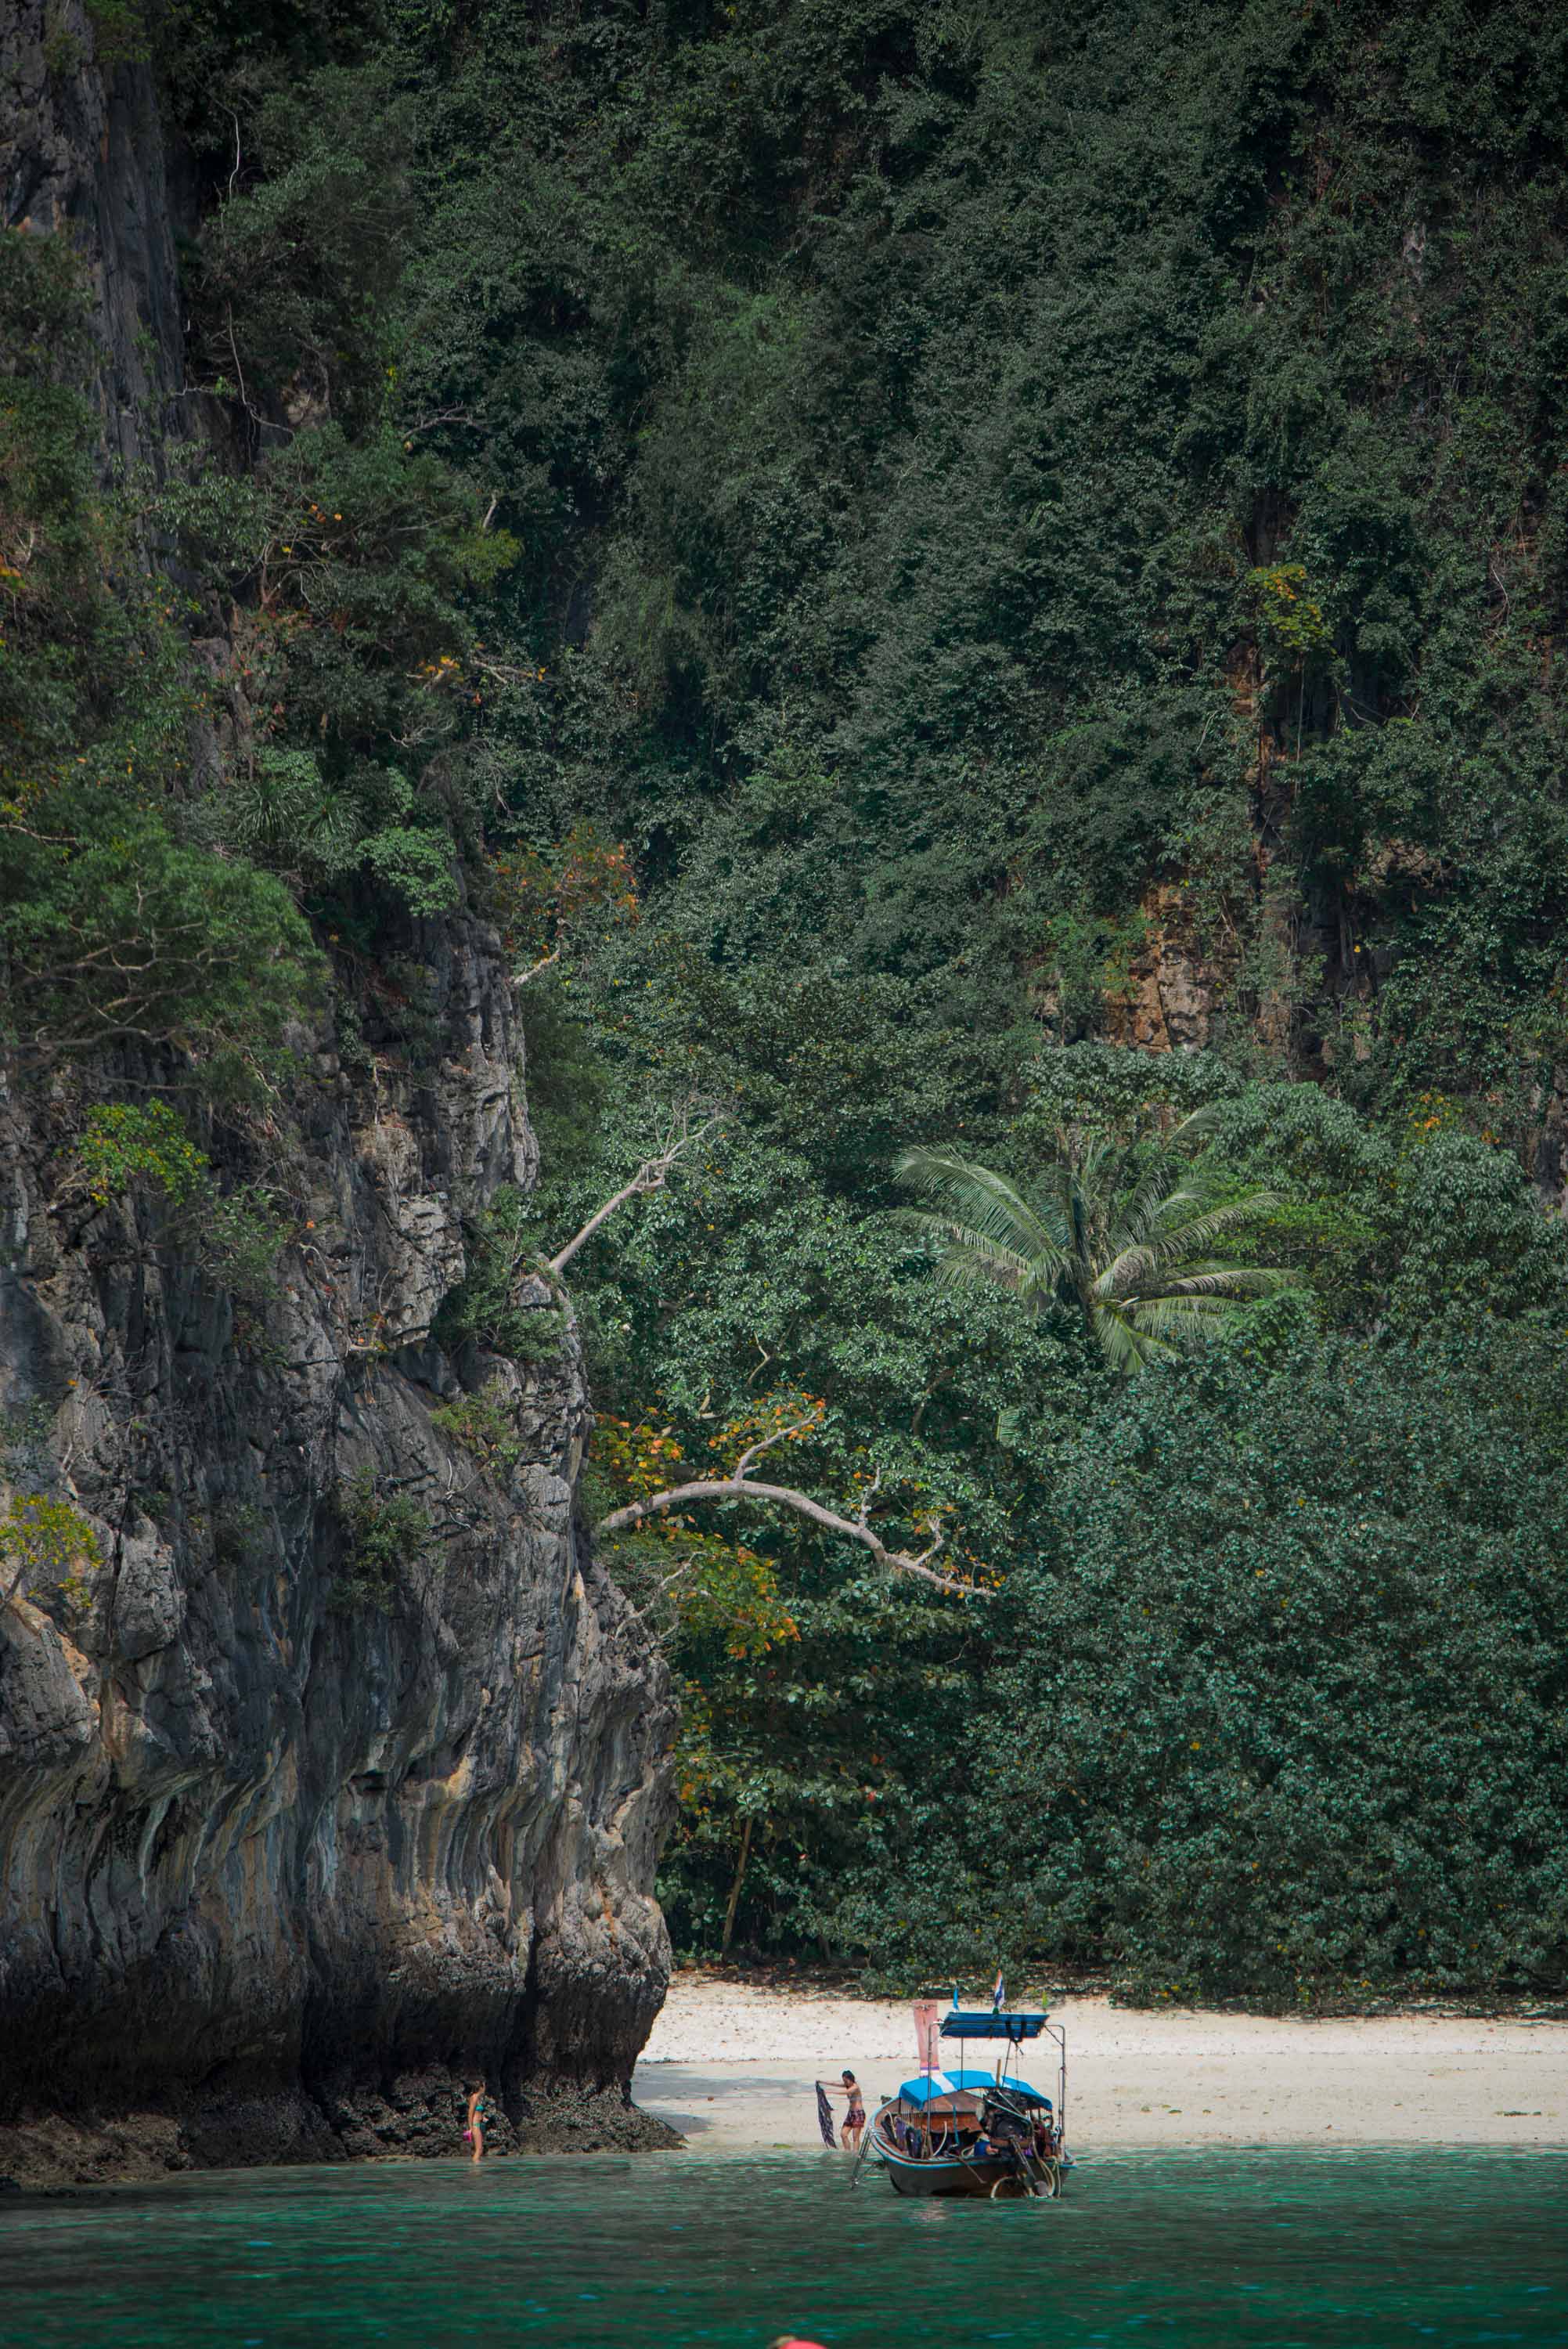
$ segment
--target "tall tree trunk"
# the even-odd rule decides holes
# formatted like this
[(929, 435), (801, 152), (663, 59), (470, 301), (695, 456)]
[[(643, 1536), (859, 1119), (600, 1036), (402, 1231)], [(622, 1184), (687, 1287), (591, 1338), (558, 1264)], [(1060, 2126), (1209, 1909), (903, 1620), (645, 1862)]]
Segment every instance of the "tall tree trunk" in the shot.
[(721, 1940), (721, 1956), (727, 1952), (732, 1938), (743, 1881), (748, 1859), (753, 1824), (753, 1817), (748, 1814), (743, 1822), (737, 1868), (728, 1898)]

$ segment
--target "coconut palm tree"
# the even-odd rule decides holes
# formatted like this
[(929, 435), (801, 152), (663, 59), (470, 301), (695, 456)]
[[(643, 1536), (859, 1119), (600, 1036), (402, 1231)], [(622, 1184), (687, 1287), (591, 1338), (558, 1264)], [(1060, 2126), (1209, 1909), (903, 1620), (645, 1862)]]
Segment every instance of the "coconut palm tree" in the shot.
[(1162, 1143), (1120, 1147), (1098, 1129), (1058, 1129), (1056, 1155), (1037, 1177), (1022, 1186), (946, 1147), (911, 1149), (898, 1160), (898, 1174), (936, 1204), (918, 1216), (919, 1226), (942, 1248), (938, 1278), (953, 1286), (995, 1282), (1014, 1290), (1026, 1312), (1040, 1316), (1058, 1300), (1076, 1306), (1109, 1363), (1126, 1375), (1187, 1338), (1209, 1333), (1250, 1299), (1278, 1290), (1289, 1278), (1281, 1269), (1218, 1261), (1212, 1251), (1224, 1235), (1268, 1212), (1278, 1203), (1267, 1191), (1223, 1200), (1214, 1177), (1193, 1166), (1187, 1154), (1210, 1131), (1212, 1112), (1202, 1110), (1180, 1123)]

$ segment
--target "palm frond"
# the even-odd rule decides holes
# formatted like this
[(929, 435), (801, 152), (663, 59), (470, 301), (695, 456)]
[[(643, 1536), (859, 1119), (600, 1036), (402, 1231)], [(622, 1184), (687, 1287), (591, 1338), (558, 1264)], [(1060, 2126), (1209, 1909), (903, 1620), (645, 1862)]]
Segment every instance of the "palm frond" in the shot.
[(1075, 1219), (1075, 1204), (1079, 1189), (1076, 1169), (1065, 1160), (1051, 1164), (1022, 1195), (1044, 1228), (1051, 1232), (1058, 1246), (1070, 1249)]
[(1117, 1203), (1111, 1224), (1110, 1246), (1114, 1249), (1123, 1245), (1136, 1245), (1150, 1234), (1171, 1200), (1181, 1195), (1179, 1185), (1188, 1170), (1174, 1166), (1169, 1154), (1162, 1150), (1151, 1153), (1135, 1173), (1131, 1185)]
[(902, 1155), (895, 1169), (902, 1179), (940, 1203), (954, 1247), (968, 1247), (970, 1235), (1028, 1260), (1037, 1269), (1037, 1278), (1054, 1278), (1067, 1259), (1062, 1241), (1037, 1209), (1005, 1176), (966, 1160), (950, 1149), (912, 1149)]
[(1156, 1330), (1185, 1323), (1219, 1322), (1233, 1319), (1250, 1299), (1216, 1291), (1170, 1291), (1139, 1300), (1134, 1310), (1139, 1318)]
[(1272, 1213), (1281, 1205), (1278, 1195), (1268, 1192), (1256, 1192), (1236, 1200), (1213, 1205), (1200, 1193), (1173, 1194), (1171, 1204), (1178, 1211), (1165, 1223), (1164, 1230), (1188, 1246), (1202, 1246), (1213, 1237)]
[(1034, 1260), (975, 1229), (941, 1215), (922, 1215), (909, 1218), (929, 1243), (940, 1246), (942, 1252), (936, 1261), (937, 1277), (944, 1287), (993, 1281), (1024, 1291), (1038, 1284)]
[(1222, 1116), (1223, 1103), (1211, 1102), (1197, 1108), (1178, 1123), (1167, 1138), (1167, 1147), (1171, 1150), (1188, 1151), (1197, 1143), (1207, 1142), (1215, 1131)]
[(1244, 1266), (1202, 1260), (1193, 1263), (1183, 1258), (1171, 1263), (1152, 1251), (1129, 1251), (1098, 1276), (1093, 1293), (1096, 1298), (1130, 1307), (1144, 1299), (1190, 1293), (1232, 1294), (1249, 1297), (1272, 1295), (1289, 1284), (1290, 1276), (1278, 1268)]
[(1135, 1310), (1137, 1327), (1150, 1337), (1169, 1344), (1179, 1338), (1208, 1338), (1230, 1323), (1243, 1308), (1244, 1300), (1206, 1294), (1166, 1296), (1140, 1301)]
[(1110, 1261), (1097, 1271), (1092, 1286), (1092, 1293), (1097, 1299), (1127, 1299), (1134, 1297), (1157, 1278), (1161, 1260), (1158, 1250), (1145, 1244), (1123, 1247)]
[(1122, 1226), (1110, 1237), (1111, 1262), (1107, 1270), (1117, 1268), (1117, 1286), (1123, 1286), (1134, 1266), (1166, 1265), (1206, 1250), (1215, 1238), (1272, 1211), (1279, 1204), (1274, 1195), (1260, 1193), (1218, 1206), (1211, 1206), (1202, 1194), (1181, 1190), (1168, 1195), (1137, 1230)]
[(1148, 1293), (1164, 1296), (1227, 1296), (1242, 1300), (1277, 1294), (1290, 1285), (1292, 1276), (1279, 1268), (1212, 1264), (1184, 1267), (1161, 1278)]
[(1146, 1326), (1142, 1319), (1114, 1305), (1096, 1314), (1095, 1327), (1100, 1348), (1109, 1366), (1125, 1375), (1142, 1367), (1156, 1352), (1174, 1350), (1157, 1330)]

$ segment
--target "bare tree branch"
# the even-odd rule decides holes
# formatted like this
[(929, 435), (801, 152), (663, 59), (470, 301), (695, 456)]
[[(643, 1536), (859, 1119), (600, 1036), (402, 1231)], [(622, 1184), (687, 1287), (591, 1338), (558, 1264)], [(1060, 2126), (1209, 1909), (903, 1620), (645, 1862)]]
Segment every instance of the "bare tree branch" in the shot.
[(261, 426), (264, 421), (249, 400), (242, 363), (239, 355), (231, 304), (227, 315), (227, 338), (235, 368), (240, 400), (246, 413), (256, 425)]
[(526, 970), (513, 975), (509, 982), (513, 988), (521, 988), (560, 961), (563, 945), (559, 944), (552, 951), (542, 957)]
[(781, 1429), (744, 1453), (735, 1471), (727, 1478), (699, 1479), (662, 1492), (611, 1513), (594, 1527), (596, 1537), (632, 1529), (648, 1518), (699, 1503), (742, 1500), (786, 1506), (828, 1530), (861, 1544), (886, 1570), (914, 1576), (950, 1594), (966, 1598), (992, 1596), (987, 1588), (944, 1576), (929, 1564), (943, 1547), (945, 1538), (936, 1517), (925, 1520), (931, 1541), (917, 1556), (888, 1549), (868, 1522), (871, 1502), (880, 1482), (880, 1475), (861, 1499), (859, 1515), (851, 1520), (798, 1489), (758, 1482), (748, 1475), (748, 1464), (769, 1445), (801, 1430)]
[(568, 1263), (619, 1207), (633, 1197), (665, 1188), (671, 1170), (681, 1155), (702, 1143), (722, 1121), (717, 1112), (710, 1112), (696, 1126), (691, 1123), (692, 1110), (682, 1111), (677, 1123), (662, 1150), (641, 1165), (632, 1178), (596, 1211), (562, 1249), (546, 1262), (549, 1274), (558, 1278)]
[[(473, 425), (476, 420), (471, 411), (463, 406), (449, 406), (421, 415), (403, 429), (411, 433), (421, 432), (451, 423)], [(480, 528), (488, 526), (489, 516), (484, 523)]]
[(779, 1429), (760, 1438), (741, 1454), (732, 1475), (738, 1481), (747, 1475), (752, 1463), (775, 1444), (812, 1432), (820, 1423), (820, 1414), (815, 1412), (808, 1419)]

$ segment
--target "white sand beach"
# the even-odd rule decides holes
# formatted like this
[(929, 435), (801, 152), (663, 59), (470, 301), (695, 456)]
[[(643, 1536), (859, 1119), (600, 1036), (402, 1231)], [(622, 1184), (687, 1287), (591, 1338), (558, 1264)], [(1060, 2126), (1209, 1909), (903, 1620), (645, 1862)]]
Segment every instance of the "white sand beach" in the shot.
[[(1057, 2002), (1051, 2015), (1068, 2027), (1069, 2137), (1078, 2148), (1132, 2145), (1395, 2142), (1540, 2144), (1568, 2142), (1568, 2023), (1418, 2014), (1325, 2021), (1119, 2008), (1096, 1996)], [(683, 2131), (694, 2147), (716, 2149), (819, 2144), (811, 2082), (853, 2069), (872, 2107), (914, 2068), (914, 2033), (910, 2005), (852, 1998), (809, 1986), (761, 1989), (686, 1971), (677, 1974), (633, 2081), (634, 2100)], [(1043, 2062), (1022, 2067), (1054, 2092)]]

